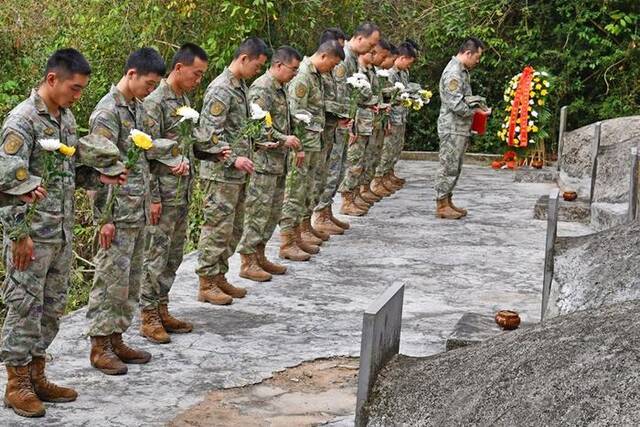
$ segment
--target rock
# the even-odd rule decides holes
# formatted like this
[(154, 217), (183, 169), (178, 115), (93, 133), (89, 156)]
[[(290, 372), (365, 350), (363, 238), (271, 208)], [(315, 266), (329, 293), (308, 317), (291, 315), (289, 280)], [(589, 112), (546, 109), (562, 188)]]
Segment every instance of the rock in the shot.
[[(451, 334), (446, 341), (446, 351), (448, 351), (479, 343), (488, 339), (504, 333), (508, 333), (512, 331), (505, 331), (496, 324), (494, 315), (484, 315), (476, 313), (465, 313), (457, 322)], [(523, 323), (520, 327), (526, 326)]]
[(545, 318), (591, 308), (595, 308), (608, 304), (640, 298), (640, 223), (636, 221), (632, 223), (617, 226), (607, 230), (580, 237), (562, 237), (557, 239), (554, 260), (554, 272), (549, 305), (545, 314)]
[[(576, 222), (588, 224), (590, 220), (590, 206), (589, 201), (582, 198), (578, 194), (578, 199), (571, 201), (565, 201), (560, 195), (559, 202), (558, 217), (559, 221)], [(534, 207), (534, 219), (546, 220), (548, 211), (549, 195), (544, 195), (539, 198)]]
[(529, 167), (521, 167), (516, 170), (514, 180), (516, 182), (523, 182), (537, 183), (556, 182), (557, 176), (558, 175), (554, 165), (550, 165), (541, 169), (537, 169)]
[(626, 223), (628, 219), (628, 203), (617, 203), (595, 202), (591, 204), (590, 226), (596, 231), (604, 230)]
[(454, 425), (508, 426), (517, 425), (640, 425), (640, 359), (637, 352), (640, 347), (640, 301), (633, 301), (558, 317), (542, 324), (501, 335), (477, 345), (424, 358), (399, 356), (387, 365), (378, 378), (367, 408), (370, 426), (410, 425), (431, 426)]

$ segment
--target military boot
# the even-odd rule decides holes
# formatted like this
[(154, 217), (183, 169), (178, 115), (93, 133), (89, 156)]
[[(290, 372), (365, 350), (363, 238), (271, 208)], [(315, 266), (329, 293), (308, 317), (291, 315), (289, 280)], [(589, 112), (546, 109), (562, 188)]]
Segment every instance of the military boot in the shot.
[(375, 194), (380, 197), (386, 197), (390, 196), (393, 192), (386, 188), (383, 183), (382, 181), (382, 177), (375, 177), (372, 181), (370, 185), (371, 191)]
[(365, 214), (366, 210), (361, 208), (357, 206), (353, 203), (353, 192), (341, 192), (342, 198), (342, 205), (340, 211), (342, 214), (352, 216), (361, 216)]
[(396, 175), (394, 170), (391, 170), (390, 175), (390, 177), (393, 181), (398, 183), (399, 185), (404, 186), (406, 183), (406, 179), (399, 177)]
[(356, 186), (355, 192), (354, 190), (353, 202), (355, 206), (365, 211), (365, 215), (369, 210), (371, 204), (369, 203), (361, 197), (358, 186), (357, 188)]
[(386, 188), (394, 193), (401, 189), (403, 185), (394, 182), (391, 177), (390, 173), (387, 174), (382, 177), (382, 183)]
[(452, 194), (449, 194), (448, 197), (448, 203), (451, 208), (456, 211), (460, 213), (463, 217), (466, 216), (467, 216), (468, 212), (466, 209), (462, 208), (460, 208), (454, 205), (452, 199)]
[(127, 367), (113, 351), (110, 336), (93, 336), (91, 339), (91, 347), (90, 360), (93, 367), (108, 375), (123, 375), (127, 373), (128, 369)]
[(307, 226), (308, 230), (316, 237), (321, 239), (323, 241), (328, 241), (330, 238), (330, 234), (326, 233), (326, 232), (318, 230), (314, 228), (311, 222), (311, 217), (308, 218), (303, 221), (307, 224)]
[(313, 228), (319, 231), (325, 232), (330, 235), (340, 235), (344, 234), (344, 229), (335, 224), (331, 219), (331, 207), (326, 207), (321, 210), (314, 213), (313, 224)]
[(75, 401), (77, 397), (77, 392), (70, 388), (62, 387), (50, 382), (45, 375), (45, 357), (33, 357), (30, 365), (31, 371), (31, 382), (33, 386), (33, 389), (40, 400), (44, 402), (68, 402)]
[(31, 380), (30, 365), (23, 366), (6, 366), (7, 374), (7, 382), (5, 391), (4, 402), (5, 407), (12, 408), (15, 413), (24, 417), (41, 417), (45, 415), (45, 407), (34, 391)]
[(296, 234), (294, 230), (289, 230), (285, 231), (281, 231), (280, 236), (280, 246), (279, 255), (281, 258), (288, 259), (294, 261), (308, 261), (311, 257), (308, 253), (304, 251), (297, 245), (296, 240)]
[(126, 363), (133, 364), (147, 364), (151, 359), (151, 354), (145, 351), (132, 348), (125, 344), (122, 338), (122, 333), (113, 333), (111, 336), (111, 342), (114, 354), (121, 360)]
[(189, 322), (178, 319), (172, 316), (169, 312), (168, 308), (168, 304), (159, 304), (158, 311), (161, 321), (162, 325), (167, 332), (174, 333), (190, 333), (193, 329), (193, 325)]
[(237, 287), (228, 282), (224, 274), (219, 274), (214, 277), (214, 284), (223, 292), (233, 298), (243, 298), (247, 295), (247, 290), (241, 287)]
[(315, 236), (311, 230), (310, 221), (303, 220), (300, 225), (301, 236), (303, 241), (311, 245), (320, 246), (324, 241), (320, 238)]
[(381, 197), (372, 192), (370, 188), (369, 184), (364, 184), (360, 186), (360, 190), (359, 191), (360, 197), (368, 203), (372, 204), (377, 202), (381, 200)]
[(222, 292), (214, 282), (214, 276), (199, 276), (199, 284), (198, 301), (205, 302), (216, 305), (230, 305), (233, 301), (232, 297)]
[(163, 325), (157, 308), (156, 307), (148, 309), (142, 309), (141, 314), (140, 335), (152, 342), (158, 344), (162, 344), (169, 343), (171, 340)]
[(253, 254), (240, 254), (241, 260), (241, 266), (239, 276), (253, 281), (262, 282), (268, 281), (272, 279), (272, 275), (262, 269), (257, 260), (257, 256), (254, 252)]
[(445, 198), (437, 200), (436, 217), (446, 219), (458, 219), (462, 218), (462, 214), (454, 210), (450, 207), (448, 202), (448, 198)]
[(309, 254), (317, 254), (320, 250), (319, 246), (310, 243), (303, 238), (301, 227), (300, 225), (295, 227), (295, 242), (297, 246), (305, 252)]
[(336, 225), (344, 230), (346, 230), (350, 228), (350, 224), (344, 221), (342, 221), (337, 218), (333, 215), (332, 208), (333, 207), (329, 206), (328, 209), (329, 216), (332, 222)]
[(277, 275), (281, 275), (286, 273), (288, 267), (275, 263), (268, 260), (265, 254), (265, 244), (259, 244), (256, 249), (256, 255), (258, 263), (263, 270), (269, 273)]

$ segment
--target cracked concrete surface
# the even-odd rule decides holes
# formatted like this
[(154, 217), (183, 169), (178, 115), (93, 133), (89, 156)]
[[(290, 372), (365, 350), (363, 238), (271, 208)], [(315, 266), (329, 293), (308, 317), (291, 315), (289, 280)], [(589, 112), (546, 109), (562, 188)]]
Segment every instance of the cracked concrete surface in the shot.
[[(408, 178), (407, 187), (376, 205), (366, 217), (350, 219), (353, 226), (344, 236), (336, 236), (322, 246), (321, 254), (307, 263), (289, 263), (290, 273), (267, 283), (254, 283), (238, 278), (239, 260), (236, 254), (231, 260), (230, 281), (249, 287), (248, 297), (224, 308), (196, 302), (195, 254), (185, 257), (171, 295), (171, 309), (176, 315), (194, 322), (195, 330), (190, 334), (172, 336), (172, 344), (154, 346), (137, 336), (137, 318), (126, 336), (127, 341), (151, 351), (154, 357), (148, 365), (130, 365), (128, 376), (104, 376), (89, 366), (89, 341), (83, 336), (87, 323), (82, 309), (64, 318), (61, 330), (50, 350), (49, 376), (52, 380), (75, 387), (81, 395), (75, 403), (47, 404), (47, 418), (28, 421), (0, 408), (1, 425), (89, 425), (93, 426), (156, 425), (170, 421), (179, 413), (201, 401), (209, 391), (261, 382), (276, 372), (308, 360), (342, 355), (358, 356), (363, 309), (390, 284), (400, 281), (406, 283), (401, 353), (419, 357), (443, 351), (445, 341), (456, 322), (466, 311), (489, 314), (504, 308), (519, 310), (523, 321), (536, 322), (539, 318), (546, 222), (532, 219), (532, 209), (538, 197), (549, 192), (553, 184), (514, 184), (513, 173), (476, 166), (465, 166), (454, 201), (470, 210), (469, 218), (459, 221), (435, 220), (433, 178), (438, 164), (424, 161), (402, 161), (397, 173)], [(560, 235), (586, 234), (591, 230), (579, 223), (560, 223)], [(278, 237), (268, 244), (267, 254), (276, 257)], [(0, 384), (5, 385), (5, 371), (1, 371)]]

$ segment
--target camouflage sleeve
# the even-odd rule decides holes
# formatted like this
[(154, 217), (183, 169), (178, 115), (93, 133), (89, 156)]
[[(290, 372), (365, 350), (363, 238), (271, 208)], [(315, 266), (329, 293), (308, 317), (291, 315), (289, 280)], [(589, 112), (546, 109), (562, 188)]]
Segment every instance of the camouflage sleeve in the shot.
[[(8, 168), (3, 164), (6, 159), (16, 156), (19, 157), (26, 162), (27, 167), (29, 167), (30, 158), (35, 142), (29, 122), (25, 119), (17, 119), (9, 117), (2, 130), (0, 137), (0, 170), (5, 170)], [(23, 225), (25, 214), (28, 206), (17, 197), (13, 197), (3, 194), (3, 205), (0, 211), (0, 215), (5, 231), (5, 235), (10, 235), (17, 240), (25, 236), (28, 231)]]
[[(250, 103), (255, 103), (261, 107), (265, 111), (269, 111), (273, 118), (274, 113), (273, 108), (273, 100), (269, 93), (265, 88), (256, 86), (251, 86), (248, 93), (248, 98)], [(279, 131), (276, 127), (274, 122), (274, 125), (270, 130), (263, 126), (261, 134), (256, 140), (263, 141), (269, 141), (274, 140), (278, 141), (282, 144), (286, 138), (286, 135)]]
[(455, 114), (462, 117), (469, 117), (473, 115), (473, 110), (469, 107), (465, 101), (465, 96), (462, 90), (463, 84), (460, 77), (454, 74), (447, 74), (443, 76), (442, 94), (440, 93), (441, 102), (444, 104)]
[(300, 74), (288, 85), (288, 94), (289, 92), (288, 100), (293, 123), (295, 128), (302, 126), (306, 128), (310, 126), (303, 123), (298, 119), (296, 117), (297, 114), (304, 114), (313, 117), (313, 115), (307, 111), (309, 91), (309, 84)]
[[(151, 101), (144, 101), (142, 105), (141, 115), (144, 132), (151, 136), (154, 140), (162, 137), (162, 111), (161, 107), (158, 103)], [(161, 203), (161, 196), (159, 180), (157, 176), (152, 173), (150, 175), (150, 187), (151, 203)]]
[(227, 141), (225, 133), (225, 124), (226, 122), (232, 95), (224, 87), (214, 86), (207, 90), (200, 116), (199, 124), (194, 133), (196, 141), (193, 149), (203, 148), (209, 145), (223, 144), (229, 145), (231, 149), (231, 153), (224, 163), (226, 167), (232, 167), (238, 157), (237, 153), (234, 150), (233, 141)]

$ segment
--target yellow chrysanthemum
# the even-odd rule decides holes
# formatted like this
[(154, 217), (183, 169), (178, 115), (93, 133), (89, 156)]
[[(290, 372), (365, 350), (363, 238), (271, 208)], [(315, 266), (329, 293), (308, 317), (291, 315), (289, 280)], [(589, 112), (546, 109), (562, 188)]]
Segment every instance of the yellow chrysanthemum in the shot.
[(153, 145), (152, 138), (147, 134), (136, 129), (131, 131), (130, 135), (133, 142), (137, 147), (143, 150), (149, 150)]
[(265, 118), (265, 125), (267, 128), (271, 128), (273, 125), (272, 117), (270, 113), (271, 112), (267, 112)]
[(68, 146), (62, 143), (58, 149), (59, 152), (65, 156), (70, 157), (71, 157), (75, 154), (76, 148), (74, 147)]
[(544, 89), (540, 92), (542, 96), (546, 96), (548, 93), (549, 92), (545, 89)]
[(534, 91), (531, 91), (529, 95), (530, 95), (530, 98), (534, 98), (536, 94)]
[(541, 106), (543, 106), (545, 104), (544, 100), (540, 99), (538, 101), (538, 105)]
[(542, 85), (538, 83), (538, 84), (535, 85), (535, 89), (538, 90), (542, 89)]
[(538, 127), (534, 125), (534, 126), (531, 127), (531, 132), (536, 133), (540, 130), (539, 129)]

